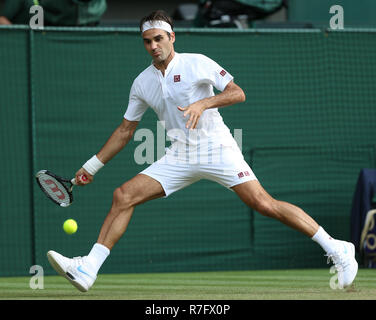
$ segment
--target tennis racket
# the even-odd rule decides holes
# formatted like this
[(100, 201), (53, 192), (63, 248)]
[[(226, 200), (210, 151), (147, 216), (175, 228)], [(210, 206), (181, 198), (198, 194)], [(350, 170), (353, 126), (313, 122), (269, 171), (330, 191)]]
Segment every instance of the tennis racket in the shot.
[[(63, 207), (67, 207), (72, 204), (73, 200), (73, 195), (72, 191), (75, 184), (77, 184), (75, 178), (71, 179), (71, 180), (60, 177), (50, 171), (46, 170), (42, 170), (37, 173), (35, 177), (39, 186), (46, 196), (59, 206)], [(87, 176), (83, 175), (80, 177), (83, 181), (87, 180)]]

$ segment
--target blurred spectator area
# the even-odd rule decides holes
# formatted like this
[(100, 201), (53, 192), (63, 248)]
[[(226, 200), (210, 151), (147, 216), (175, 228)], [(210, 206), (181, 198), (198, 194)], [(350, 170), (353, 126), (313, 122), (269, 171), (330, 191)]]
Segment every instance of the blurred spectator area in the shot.
[[(153, 0), (128, 1), (122, 0), (107, 0), (108, 4), (108, 10), (104, 15), (102, 21), (102, 25), (113, 25), (138, 26), (139, 20), (144, 16), (154, 10), (163, 9), (174, 18), (175, 26), (178, 27), (191, 27), (196, 16), (200, 0), (185, 0), (181, 1), (171, 0), (161, 0), (157, 1)], [(286, 21), (287, 17), (286, 9), (282, 8), (283, 9), (268, 17), (264, 20), (280, 22)]]
[[(359, 1), (353, 0), (283, 0), (285, 5), (278, 10), (259, 19), (249, 21), (249, 27), (260, 28), (264, 28), (275, 27), (280, 28), (309, 27), (328, 28), (330, 19), (332, 15), (329, 12), (330, 7), (336, 4), (341, 5), (344, 9), (344, 18), (345, 28), (352, 27), (376, 27), (376, 0), (363, 0)], [(106, 26), (115, 26), (138, 27), (138, 23), (141, 18), (152, 11), (158, 9), (163, 9), (174, 18), (176, 27), (190, 27), (194, 26), (193, 20), (197, 12), (200, 0), (161, 0), (157, 1), (153, 0), (141, 0), (137, 1), (119, 0), (107, 0), (108, 8), (101, 21), (101, 25)], [(280, 0), (258, 0), (262, 3), (265, 3)], [(3, 4), (6, 0), (0, 0), (0, 13)]]
[[(154, 10), (161, 9), (165, 10), (169, 14), (173, 16), (176, 27), (189, 27), (193, 25), (193, 21), (198, 9), (199, 0), (185, 0), (181, 1), (171, 0), (158, 0), (160, 1), (150, 0), (131, 1), (123, 0), (107, 0), (107, 10), (103, 16), (101, 21), (101, 25), (106, 26), (113, 26), (138, 27), (139, 21), (142, 17)], [(267, 21), (286, 21), (286, 11), (283, 9), (266, 18)], [(3, 4), (6, 0), (0, 0), (0, 16)]]
[(107, 0), (108, 6), (107, 11), (102, 18), (102, 25), (129, 26), (134, 26), (138, 27), (140, 19), (154, 10), (161, 9), (165, 11), (170, 15), (174, 15), (179, 5), (184, 4), (190, 5), (190, 12), (192, 12), (193, 8), (197, 9), (198, 0), (186, 0), (182, 1), (170, 0), (161, 0), (157, 1), (153, 0), (128, 1), (122, 0)]

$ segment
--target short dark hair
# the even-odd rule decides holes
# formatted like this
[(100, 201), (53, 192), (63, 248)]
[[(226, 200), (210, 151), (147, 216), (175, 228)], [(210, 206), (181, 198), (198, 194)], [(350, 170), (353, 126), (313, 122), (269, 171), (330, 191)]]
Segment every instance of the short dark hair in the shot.
[[(141, 32), (142, 32), (142, 27), (145, 22), (150, 21), (154, 21), (159, 20), (164, 21), (170, 24), (172, 31), (173, 29), (173, 21), (172, 19), (165, 11), (161, 10), (157, 10), (153, 12), (146, 16), (141, 19), (139, 27)], [(167, 33), (169, 36), (171, 35), (167, 32)]]

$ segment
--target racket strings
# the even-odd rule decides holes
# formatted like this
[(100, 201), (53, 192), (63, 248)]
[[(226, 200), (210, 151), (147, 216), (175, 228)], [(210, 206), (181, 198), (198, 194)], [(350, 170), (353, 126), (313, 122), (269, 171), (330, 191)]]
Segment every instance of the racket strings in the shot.
[(47, 194), (56, 202), (60, 204), (67, 205), (71, 204), (70, 203), (70, 196), (64, 185), (59, 181), (53, 177), (47, 174), (41, 174), (38, 176), (38, 180), (43, 191)]

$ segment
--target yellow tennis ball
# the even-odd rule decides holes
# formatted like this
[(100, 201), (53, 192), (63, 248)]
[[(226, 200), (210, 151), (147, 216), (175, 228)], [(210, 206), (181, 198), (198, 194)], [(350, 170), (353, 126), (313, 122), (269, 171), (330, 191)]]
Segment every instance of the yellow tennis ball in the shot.
[(63, 227), (64, 231), (68, 234), (72, 234), (76, 232), (78, 227), (76, 221), (73, 219), (69, 219), (64, 222)]

